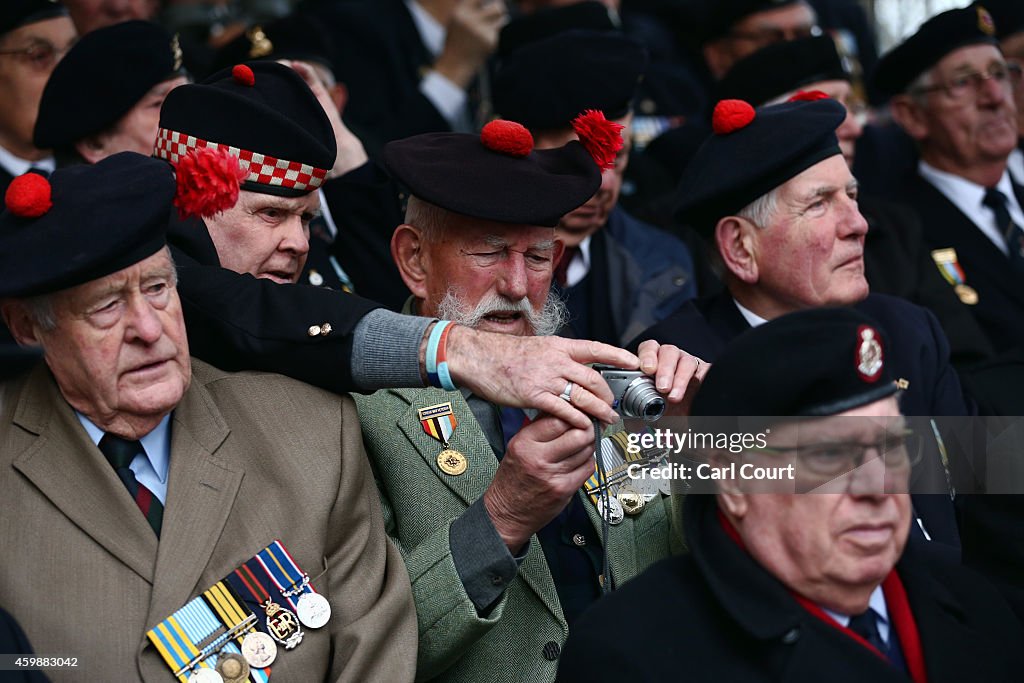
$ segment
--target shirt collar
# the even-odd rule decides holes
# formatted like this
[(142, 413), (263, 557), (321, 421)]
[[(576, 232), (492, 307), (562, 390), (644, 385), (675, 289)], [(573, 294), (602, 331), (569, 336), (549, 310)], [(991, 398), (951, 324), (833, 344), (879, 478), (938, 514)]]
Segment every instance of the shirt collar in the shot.
[[(873, 591), (869, 600), (869, 609), (874, 611), (879, 622), (880, 635), (882, 635), (883, 640), (888, 641), (887, 633), (889, 620), (887, 607), (883, 590), (880, 584)], [(822, 610), (842, 626), (848, 627), (850, 622), (851, 616), (832, 611), (822, 606)], [(882, 626), (886, 627), (883, 633)]]
[(29, 171), (30, 168), (37, 168), (52, 173), (56, 167), (55, 159), (51, 156), (35, 161), (29, 161), (21, 158), (15, 155), (4, 148), (0, 146), (0, 166), (14, 177), (20, 176)]
[(446, 28), (440, 23), (416, 0), (405, 0), (405, 4), (409, 11), (415, 26), (424, 45), (434, 58), (438, 57), (443, 50), (446, 38)]
[[(140, 439), (144, 454), (161, 483), (166, 483), (169, 470), (169, 426), (170, 414), (167, 414), (154, 429)], [(75, 410), (76, 416), (94, 444), (98, 445), (104, 434), (103, 430), (98, 427), (82, 414)]]
[(767, 322), (767, 319), (761, 317), (756, 314), (742, 305), (734, 299), (733, 302), (743, 317), (752, 328), (757, 327)]

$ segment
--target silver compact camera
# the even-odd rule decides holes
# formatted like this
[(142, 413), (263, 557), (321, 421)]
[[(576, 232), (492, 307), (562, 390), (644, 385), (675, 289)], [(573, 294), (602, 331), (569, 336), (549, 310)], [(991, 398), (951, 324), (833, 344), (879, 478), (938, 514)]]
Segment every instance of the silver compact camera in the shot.
[(612, 407), (623, 417), (641, 418), (648, 422), (655, 422), (664, 414), (666, 406), (665, 400), (657, 390), (651, 377), (637, 370), (626, 370), (606, 365), (597, 364), (592, 367), (599, 372), (609, 387), (613, 395)]

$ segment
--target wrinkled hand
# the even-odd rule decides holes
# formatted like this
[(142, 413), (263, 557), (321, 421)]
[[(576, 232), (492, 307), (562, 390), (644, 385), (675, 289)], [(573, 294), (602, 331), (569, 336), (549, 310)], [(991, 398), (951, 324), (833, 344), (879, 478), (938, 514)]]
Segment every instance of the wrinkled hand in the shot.
[(337, 154), (334, 166), (329, 171), (327, 177), (332, 180), (351, 171), (368, 162), (368, 156), (362, 143), (345, 125), (326, 87), (314, 70), (308, 65), (300, 61), (286, 60), (278, 60), (283, 64), (290, 67), (300, 75), (310, 88), (323, 108), (331, 124), (334, 133), (337, 149)]
[(655, 378), (655, 385), (659, 392), (665, 395), (667, 403), (666, 415), (688, 415), (693, 398), (710, 367), (707, 363), (673, 345), (662, 345), (652, 339), (639, 344), (638, 351), (641, 371)]
[(483, 497), (485, 507), (496, 529), (512, 553), (516, 554), (532, 535), (553, 519), (566, 506), (573, 495), (594, 472), (594, 437), (592, 428), (579, 429), (553, 416), (542, 416), (521, 429), (510, 441), (506, 452), (491, 483)]
[(491, 54), (496, 49), (500, 30), (507, 20), (507, 12), (504, 2), (483, 0), (460, 0), (448, 25), (444, 49), (435, 62), (434, 69), (460, 87), (466, 88)]
[[(471, 389), (474, 394), (497, 404), (525, 408), (530, 407), (555, 416), (576, 427), (587, 430), (590, 426), (588, 414), (610, 425), (618, 422), (618, 416), (610, 406), (612, 395), (606, 383), (597, 372), (584, 363), (603, 363), (629, 369), (638, 369), (638, 358), (628, 351), (597, 342), (550, 337), (524, 337), (478, 331), (459, 325), (449, 333), (447, 351), (448, 368), (456, 384)], [(569, 382), (573, 382), (570, 402), (559, 397)]]

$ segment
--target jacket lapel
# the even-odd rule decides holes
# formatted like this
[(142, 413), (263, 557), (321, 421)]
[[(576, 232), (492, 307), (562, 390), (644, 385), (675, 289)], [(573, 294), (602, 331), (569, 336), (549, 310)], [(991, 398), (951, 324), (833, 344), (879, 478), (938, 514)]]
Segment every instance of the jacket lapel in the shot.
[(209, 562), (236, 498), (243, 476), (244, 453), (235, 453), (230, 446), (222, 446), (229, 433), (229, 429), (203, 388), (194, 382), (175, 411), (172, 423), (171, 454), (167, 502), (157, 557), (154, 586), (147, 623), (151, 625), (166, 617), (189, 599)]
[(57, 508), (85, 533), (145, 580), (152, 583), (157, 552), (157, 538), (115, 472), (88, 436), (71, 409), (60, 393), (45, 364), (40, 363), (27, 383), (14, 415), (14, 423), (38, 436), (29, 448), (15, 458), (14, 467), (30, 480)]
[[(448, 487), (467, 507), (482, 497), (497, 471), (498, 462), (482, 430), (461, 394), (435, 389), (390, 390), (410, 405), (399, 418), (396, 425), (423, 459), (430, 471)], [(443, 446), (424, 431), (417, 410), (450, 401), (458, 424), (454, 431), (449, 446), (467, 457), (468, 467), (464, 474), (455, 476), (444, 473), (437, 464), (437, 457)], [(535, 535), (531, 540), (531, 548), (518, 573), (561, 624), (565, 624), (555, 586), (538, 539)]]

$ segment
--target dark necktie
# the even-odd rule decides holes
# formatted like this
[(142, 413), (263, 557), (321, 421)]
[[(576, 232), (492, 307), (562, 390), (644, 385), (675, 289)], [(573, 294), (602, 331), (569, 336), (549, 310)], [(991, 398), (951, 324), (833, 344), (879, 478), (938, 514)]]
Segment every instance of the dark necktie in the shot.
[(882, 639), (877, 627), (877, 617), (875, 611), (870, 608), (861, 614), (851, 617), (848, 628), (866, 641), (874, 647), (884, 656), (889, 659), (889, 648)]
[(555, 282), (564, 290), (567, 285), (567, 273), (569, 265), (577, 253), (579, 253), (579, 247), (566, 247), (561, 257), (555, 266), (554, 273)]
[(109, 433), (105, 433), (99, 444), (99, 448), (109, 462), (159, 538), (163, 514), (163, 506), (159, 499), (147, 488), (138, 482), (134, 473), (130, 468), (130, 464), (137, 454), (144, 452), (140, 441), (130, 441)]
[(1008, 247), (1010, 264), (1019, 272), (1024, 273), (1024, 235), (1019, 226), (1013, 223), (1007, 208), (1007, 197), (1001, 192), (994, 188), (987, 188), (983, 201), (984, 205), (992, 210), (995, 216), (996, 226)]

